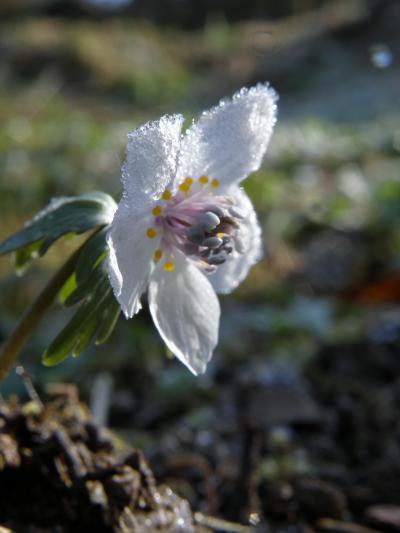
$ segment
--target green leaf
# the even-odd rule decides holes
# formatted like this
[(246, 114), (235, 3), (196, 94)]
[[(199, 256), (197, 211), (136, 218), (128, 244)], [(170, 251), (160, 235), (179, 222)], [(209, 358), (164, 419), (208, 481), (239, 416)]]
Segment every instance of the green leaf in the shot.
[(106, 241), (107, 227), (91, 236), (82, 249), (79, 258), (75, 271), (68, 279), (62, 288), (59, 294), (62, 303), (67, 307), (78, 304), (77, 310), (67, 324), (52, 342), (43, 355), (43, 363), (47, 366), (52, 366), (59, 363), (69, 355), (78, 356), (90, 343), (94, 339), (96, 344), (101, 344), (108, 339), (116, 325), (120, 312), (120, 307), (113, 294), (108, 278), (108, 273), (104, 261), (107, 248)]
[(72, 356), (76, 357), (81, 354), (84, 350), (90, 343), (98, 327), (98, 323), (96, 314), (94, 312), (90, 317), (85, 323), (85, 327), (80, 329), (79, 333), (76, 338), (76, 342), (72, 351)]
[(22, 275), (25, 271), (29, 264), (32, 258), (39, 256), (39, 250), (42, 241), (38, 241), (30, 244), (16, 251), (14, 258), (14, 266), (15, 270), (18, 275)]
[(59, 299), (62, 304), (64, 304), (66, 300), (69, 296), (76, 288), (77, 287), (76, 274), (74, 271), (73, 273), (67, 280), (61, 289), (58, 295)]
[(86, 297), (90, 297), (91, 294), (96, 291), (99, 285), (102, 284), (107, 275), (103, 266), (104, 265), (100, 265), (93, 271), (92, 275), (84, 279), (82, 283), (78, 283), (74, 291), (65, 299), (64, 304), (67, 307), (74, 305)]
[(114, 295), (111, 290), (104, 304), (104, 310), (102, 320), (99, 326), (96, 337), (96, 345), (99, 345), (105, 342), (109, 338), (113, 331), (115, 327), (121, 312), (121, 308)]
[(46, 350), (43, 356), (43, 363), (47, 366), (52, 366), (59, 363), (70, 354), (77, 355), (88, 345), (94, 336), (98, 327), (101, 323), (102, 316), (104, 312), (104, 304), (111, 290), (106, 272), (103, 270), (103, 278), (94, 291), (80, 306), (78, 310)]
[(81, 283), (92, 274), (93, 270), (98, 266), (105, 257), (107, 248), (106, 241), (107, 228), (104, 228), (95, 234), (87, 243), (80, 255), (76, 269), (76, 274), (78, 283)]
[(99, 192), (73, 197), (60, 198), (52, 200), (47, 208), (40, 212), (22, 229), (8, 238), (0, 244), (0, 255), (16, 251), (16, 268), (20, 270), (35, 256), (42, 256), (54, 242), (62, 236), (70, 233), (79, 234), (97, 227), (105, 226), (111, 223), (116, 206), (114, 201), (109, 195)]

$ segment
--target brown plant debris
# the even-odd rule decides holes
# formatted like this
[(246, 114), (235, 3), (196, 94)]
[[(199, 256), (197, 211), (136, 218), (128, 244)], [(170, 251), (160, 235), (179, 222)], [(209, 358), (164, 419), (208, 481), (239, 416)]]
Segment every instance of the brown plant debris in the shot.
[(158, 486), (141, 452), (137, 450), (120, 451), (108, 433), (94, 425), (86, 407), (78, 401), (75, 394), (64, 394), (59, 392), (44, 406), (32, 401), (23, 405), (15, 399), (0, 403), (0, 531), (31, 533), (60, 533), (96, 531), (96, 533), (158, 532), (169, 533), (193, 533), (198, 532), (188, 503), (176, 495), (167, 486)]

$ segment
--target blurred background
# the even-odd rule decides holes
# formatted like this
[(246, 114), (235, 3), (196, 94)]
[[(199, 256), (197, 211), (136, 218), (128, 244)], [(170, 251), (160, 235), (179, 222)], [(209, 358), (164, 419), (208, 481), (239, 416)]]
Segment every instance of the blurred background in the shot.
[[(400, 3), (396, 0), (131, 0), (2, 0), (0, 4), (0, 241), (19, 228), (53, 197), (101, 189), (118, 199), (121, 193), (120, 172), (128, 130), (165, 113), (181, 112), (189, 119), (239, 88), (268, 80), (280, 95), (278, 123), (262, 169), (248, 179), (244, 186), (255, 203), (264, 232), (266, 256), (233, 295), (222, 296), (221, 340), (206, 375), (195, 379), (178, 361), (169, 359), (145, 309), (131, 321), (121, 319), (109, 343), (51, 369), (40, 366), (40, 354), (66, 321), (67, 312), (55, 306), (24, 352), (23, 361), (40, 393), (51, 382), (75, 382), (83, 399), (90, 402), (98, 420), (111, 426), (131, 444), (142, 447), (158, 477), (177, 489), (195, 508), (231, 519), (288, 526), (324, 517), (373, 525), (384, 531), (400, 530), (400, 379), (400, 123)], [(75, 248), (80, 239), (62, 240), (21, 278), (15, 277), (9, 257), (0, 258), (0, 338), (4, 338), (52, 273)], [(12, 374), (2, 386), (2, 395), (24, 391), (20, 379)]]

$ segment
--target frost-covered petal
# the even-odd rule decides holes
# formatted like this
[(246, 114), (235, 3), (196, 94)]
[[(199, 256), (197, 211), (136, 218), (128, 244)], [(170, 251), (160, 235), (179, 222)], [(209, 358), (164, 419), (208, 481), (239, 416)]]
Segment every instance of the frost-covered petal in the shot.
[(159, 238), (150, 239), (145, 235), (150, 223), (148, 212), (138, 212), (132, 209), (126, 199), (122, 198), (107, 236), (107, 242), (109, 250), (108, 262), (109, 278), (116, 297), (126, 317), (130, 318), (141, 309), (140, 298), (146, 287), (151, 270), (151, 265), (153, 254), (159, 243)]
[(126, 159), (122, 169), (122, 179), (124, 187), (124, 194), (128, 197), (130, 204), (139, 207), (151, 200), (157, 200), (175, 175), (178, 155), (180, 145), (181, 129), (184, 118), (180, 115), (163, 116), (159, 121), (149, 122), (128, 134), (128, 142), (126, 152)]
[(176, 266), (174, 272), (165, 272), (161, 267), (157, 268), (151, 278), (149, 288), (149, 301), (150, 311), (154, 322), (161, 336), (168, 347), (174, 354), (183, 363), (196, 375), (204, 372), (217, 343), (219, 326), (220, 310), (218, 299), (210, 283), (202, 273), (181, 254), (175, 254)]
[(267, 84), (259, 84), (251, 89), (243, 89), (234, 95), (232, 100), (224, 100), (216, 107), (203, 113), (199, 119), (186, 133), (182, 141), (181, 151), (178, 166), (177, 179), (178, 183), (188, 176), (195, 178), (205, 175), (211, 178), (217, 178), (224, 186), (240, 182), (250, 173), (258, 169), (261, 163), (269, 141), (276, 118), (276, 102), (277, 98), (275, 93)]
[(229, 293), (239, 285), (247, 275), (250, 268), (261, 258), (262, 252), (262, 246), (261, 229), (255, 211), (251, 202), (244, 190), (234, 186), (229, 191), (232, 196), (235, 200), (235, 207), (240, 211), (243, 216), (240, 225), (240, 238), (243, 248), (242, 253), (234, 252), (224, 264), (220, 265), (215, 273), (209, 276), (210, 281), (217, 293)]

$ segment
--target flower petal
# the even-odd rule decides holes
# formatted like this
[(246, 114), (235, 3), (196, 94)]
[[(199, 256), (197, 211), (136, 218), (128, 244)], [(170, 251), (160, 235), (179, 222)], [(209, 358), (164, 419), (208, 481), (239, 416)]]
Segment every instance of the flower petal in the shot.
[(128, 134), (128, 141), (126, 153), (126, 160), (122, 169), (122, 179), (125, 193), (133, 205), (139, 207), (151, 200), (157, 200), (174, 177), (176, 172), (177, 158), (180, 146), (181, 130), (183, 119), (181, 115), (163, 116), (159, 121), (149, 122)]
[(182, 181), (187, 175), (196, 178), (202, 175), (206, 175), (210, 178), (217, 178), (224, 186), (240, 182), (250, 173), (258, 169), (261, 163), (269, 141), (276, 118), (276, 93), (266, 84), (259, 84), (251, 89), (243, 89), (234, 95), (232, 100), (224, 100), (216, 107), (203, 113), (198, 121), (186, 133), (182, 141), (181, 152), (178, 165), (177, 182)]
[(204, 373), (218, 339), (220, 308), (218, 299), (210, 283), (202, 273), (182, 255), (175, 254), (176, 266), (174, 272), (165, 272), (161, 267), (157, 268), (151, 278), (149, 288), (149, 301), (150, 311), (154, 322), (161, 336), (168, 347), (180, 361), (186, 365), (195, 375)]
[(261, 229), (255, 212), (252, 204), (246, 193), (241, 189), (237, 187), (232, 187), (228, 193), (236, 200), (235, 206), (243, 215), (240, 226), (240, 236), (243, 247), (243, 252), (239, 254), (236, 250), (224, 264), (220, 265), (215, 273), (210, 275), (209, 279), (214, 288), (217, 293), (228, 293), (235, 289), (247, 275), (249, 270), (262, 256), (262, 248)]
[(107, 242), (109, 250), (108, 264), (109, 276), (115, 295), (126, 317), (130, 318), (141, 309), (140, 298), (146, 287), (151, 270), (153, 254), (159, 243), (159, 238), (149, 239), (146, 235), (146, 231), (151, 222), (150, 213), (136, 212), (124, 197), (119, 205), (107, 237)]

